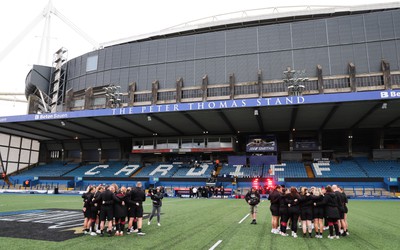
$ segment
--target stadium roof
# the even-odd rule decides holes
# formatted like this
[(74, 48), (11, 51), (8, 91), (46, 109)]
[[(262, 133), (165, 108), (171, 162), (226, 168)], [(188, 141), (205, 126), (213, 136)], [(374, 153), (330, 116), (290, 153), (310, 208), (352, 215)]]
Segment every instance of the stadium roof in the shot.
[(376, 129), (395, 128), (400, 128), (400, 99), (388, 99), (382, 100), (335, 103), (292, 105), (277, 106), (271, 107), (266, 106), (258, 107), (233, 108), (191, 111), (154, 113), (148, 118), (149, 114), (141, 114), (106, 116), (95, 116), (61, 119), (39, 120), (4, 123), (0, 123), (0, 132), (40, 140), (96, 139), (135, 137), (191, 136), (196, 135), (215, 135), (245, 133), (255, 134), (294, 130), (299, 131), (314, 131), (336, 129), (343, 129), (348, 130), (360, 128), (372, 128)]
[(131, 42), (136, 42), (146, 40), (151, 40), (160, 38), (201, 33), (251, 26), (294, 21), (299, 21), (332, 16), (349, 15), (355, 13), (361, 13), (400, 8), (400, 2), (394, 2), (390, 3), (385, 3), (351, 6), (330, 6), (324, 5), (300, 6), (275, 7), (247, 10), (236, 12), (227, 13), (195, 20), (174, 26), (158, 31), (141, 35), (120, 39), (100, 44), (100, 47), (104, 47)]

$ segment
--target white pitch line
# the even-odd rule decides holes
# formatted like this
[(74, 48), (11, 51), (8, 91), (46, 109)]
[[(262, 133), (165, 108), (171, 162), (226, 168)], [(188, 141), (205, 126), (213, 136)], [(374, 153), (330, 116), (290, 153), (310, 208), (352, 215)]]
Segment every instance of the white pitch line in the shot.
[(219, 240), (208, 250), (214, 250), (222, 241), (223, 240)]
[(249, 212), (243, 219), (238, 222), (238, 224), (241, 224), (250, 214)]

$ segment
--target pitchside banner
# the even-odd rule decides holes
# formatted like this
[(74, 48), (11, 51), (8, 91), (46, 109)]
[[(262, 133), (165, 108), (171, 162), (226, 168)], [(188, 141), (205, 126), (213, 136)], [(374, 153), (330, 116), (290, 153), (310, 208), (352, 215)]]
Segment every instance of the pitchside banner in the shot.
[(193, 111), (200, 110), (227, 109), (235, 108), (252, 107), (297, 105), (323, 103), (346, 102), (358, 101), (377, 100), (400, 99), (400, 90), (388, 90), (386, 91), (368, 91), (362, 92), (340, 93), (325, 94), (297, 96), (262, 98), (228, 100), (201, 102), (187, 103), (169, 104), (145, 106), (130, 107), (107, 109), (87, 110), (66, 112), (39, 114), (21, 115), (16, 116), (0, 117), (0, 123), (41, 120), (65, 119), (85, 117), (108, 116), (139, 114), (146, 114), (168, 112)]
[(251, 135), (253, 136), (249, 136), (247, 141), (246, 148), (246, 152), (273, 152), (277, 151), (277, 144), (276, 139), (274, 135)]

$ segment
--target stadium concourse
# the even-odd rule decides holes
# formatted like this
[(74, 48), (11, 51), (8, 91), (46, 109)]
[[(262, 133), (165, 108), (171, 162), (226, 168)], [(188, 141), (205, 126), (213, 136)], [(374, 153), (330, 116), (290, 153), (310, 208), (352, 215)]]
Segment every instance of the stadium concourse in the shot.
[(53, 67), (34, 65), (26, 79), (26, 95), (29, 105), (27, 115), (0, 117), (0, 149), (3, 191), (27, 189), (30, 193), (49, 189), (59, 192), (83, 190), (90, 184), (111, 183), (132, 186), (140, 180), (145, 187), (164, 186), (170, 195), (186, 196), (189, 187), (215, 186), (224, 188), (226, 196), (242, 196), (254, 185), (263, 186), (265, 191), (278, 184), (286, 186), (322, 186), (335, 183), (344, 188), (350, 197), (395, 196), (399, 190), (400, 162), (400, 3), (345, 7), (319, 7), (300, 10), (234, 18), (203, 24), (191, 24), (105, 44), (100, 48), (73, 59), (66, 58), (67, 49), (63, 48), (55, 52)]

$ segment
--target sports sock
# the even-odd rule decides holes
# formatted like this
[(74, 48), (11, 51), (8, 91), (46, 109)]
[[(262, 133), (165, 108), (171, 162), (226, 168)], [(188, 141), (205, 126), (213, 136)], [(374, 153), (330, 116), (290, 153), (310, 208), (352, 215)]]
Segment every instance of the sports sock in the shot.
[(336, 236), (339, 236), (340, 234), (338, 224), (334, 224), (335, 232)]
[(329, 225), (329, 232), (330, 236), (333, 236), (333, 226), (331, 225)]

